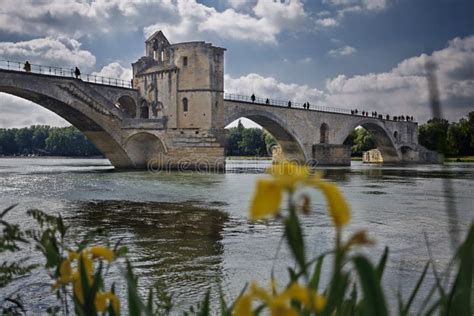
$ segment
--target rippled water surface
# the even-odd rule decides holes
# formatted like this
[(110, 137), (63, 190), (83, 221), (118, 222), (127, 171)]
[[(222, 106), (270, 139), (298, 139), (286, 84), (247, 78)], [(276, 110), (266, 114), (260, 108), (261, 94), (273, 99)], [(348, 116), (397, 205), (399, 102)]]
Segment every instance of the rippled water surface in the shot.
[[(282, 284), (286, 278), (286, 266), (292, 265), (286, 246), (276, 253), (283, 229), (278, 221), (252, 223), (247, 220), (249, 202), (253, 192), (255, 181), (268, 163), (267, 161), (228, 161), (227, 173), (209, 174), (166, 172), (159, 173), (114, 171), (107, 160), (77, 159), (0, 159), (0, 209), (19, 203), (8, 216), (8, 220), (22, 224), (23, 228), (32, 227), (32, 223), (25, 213), (27, 209), (38, 208), (54, 214), (61, 213), (72, 227), (73, 233), (79, 235), (96, 228), (104, 228), (106, 237), (97, 237), (97, 242), (107, 239), (114, 243), (119, 240), (130, 248), (130, 256), (144, 288), (158, 282), (173, 295), (177, 312), (201, 298), (208, 287), (217, 290), (220, 285), (228, 297), (235, 297), (248, 280), (268, 281), (272, 267)], [(396, 306), (395, 294), (398, 288), (405, 292), (413, 287), (428, 258), (427, 240), (439, 270), (444, 268), (453, 253), (448, 231), (463, 237), (469, 224), (474, 218), (474, 164), (456, 164), (421, 166), (388, 166), (370, 165), (354, 162), (351, 167), (329, 168), (325, 170), (327, 178), (339, 185), (347, 197), (353, 209), (353, 219), (348, 231), (365, 228), (377, 242), (375, 246), (364, 251), (376, 260), (381, 254), (385, 245), (389, 245), (391, 252), (384, 280), (392, 308)], [(316, 255), (330, 248), (333, 242), (334, 232), (325, 211), (325, 204), (318, 192), (308, 191), (312, 198), (312, 214), (301, 219), (308, 242), (307, 249), (309, 254)], [(37, 273), (17, 280), (0, 292), (0, 296), (21, 293), (31, 312), (41, 313), (51, 300), (47, 276)], [(31, 261), (38, 261), (41, 257), (30, 251)], [(117, 278), (119, 271), (113, 270), (110, 278)], [(446, 183), (452, 192), (446, 196)]]

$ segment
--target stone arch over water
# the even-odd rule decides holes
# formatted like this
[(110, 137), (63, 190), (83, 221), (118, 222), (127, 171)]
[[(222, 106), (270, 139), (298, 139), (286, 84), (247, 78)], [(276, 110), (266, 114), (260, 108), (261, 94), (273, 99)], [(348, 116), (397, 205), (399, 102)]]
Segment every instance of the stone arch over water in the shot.
[(231, 115), (225, 118), (225, 126), (226, 126), (240, 118), (246, 118), (256, 123), (261, 126), (273, 136), (280, 146), (285, 159), (301, 162), (305, 162), (308, 157), (306, 157), (302, 146), (292, 129), (284, 122), (275, 115), (269, 112), (258, 110), (247, 111), (249, 110), (244, 110), (242, 111), (237, 111)]

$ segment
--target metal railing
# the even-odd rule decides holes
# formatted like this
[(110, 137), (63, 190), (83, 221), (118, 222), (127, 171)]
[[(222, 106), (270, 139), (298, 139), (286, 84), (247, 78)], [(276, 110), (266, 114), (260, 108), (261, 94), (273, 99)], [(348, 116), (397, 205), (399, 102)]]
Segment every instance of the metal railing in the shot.
[[(75, 71), (75, 69), (61, 68), (52, 66), (48, 66), (36, 64), (29, 64), (29, 67), (25, 66), (25, 62), (20, 62), (4, 60), (0, 60), (0, 69), (3, 69), (15, 71), (22, 71), (26, 73), (30, 73), (53, 76), (73, 78), (76, 78)], [(99, 76), (92, 74), (82, 74), (77, 78), (85, 82), (120, 87), (128, 88), (132, 88), (131, 82), (122, 79)]]
[[(351, 111), (347, 109), (332, 107), (313, 105), (307, 102), (309, 104), (309, 108), (304, 108), (304, 103), (289, 101), (278, 100), (266, 98), (262, 98), (256, 97), (252, 100), (251, 96), (247, 96), (234, 94), (224, 93), (224, 100), (234, 101), (238, 101), (257, 104), (262, 105), (266, 105), (283, 107), (287, 107), (320, 111), (327, 112), (347, 114), (351, 114)], [(289, 102), (291, 102), (291, 106), (289, 106)]]
[[(361, 112), (347, 109), (332, 107), (313, 105), (306, 101), (306, 108), (304, 103), (289, 101), (277, 100), (273, 99), (256, 97), (252, 101), (252, 96), (248, 96), (240, 95), (236, 94), (224, 93), (224, 99), (230, 101), (236, 101), (250, 103), (258, 105), (274, 106), (290, 108), (295, 108), (308, 110), (345, 114), (361, 116), (374, 119), (382, 120), (395, 121), (399, 121), (400, 116), (391, 116), (383, 115), (381, 118), (379, 115), (375, 116), (370, 115), (364, 111)], [(412, 120), (404, 119), (400, 121), (414, 121)], [(289, 106), (289, 102), (291, 102), (291, 106)]]

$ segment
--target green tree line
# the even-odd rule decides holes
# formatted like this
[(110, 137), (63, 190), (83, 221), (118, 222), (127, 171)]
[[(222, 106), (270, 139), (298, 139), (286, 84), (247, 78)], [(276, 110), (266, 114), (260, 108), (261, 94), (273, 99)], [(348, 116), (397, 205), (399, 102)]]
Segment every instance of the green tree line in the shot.
[(96, 156), (101, 154), (95, 147), (79, 130), (72, 126), (59, 128), (60, 127), (41, 126), (37, 125), (24, 128), (0, 129), (0, 155), (32, 155), (75, 156)]
[(462, 118), (457, 122), (450, 122), (445, 119), (434, 118), (419, 127), (419, 143), (430, 150), (434, 150), (447, 156), (455, 157), (456, 156), (474, 156), (474, 111), (473, 111), (466, 115), (468, 116)]

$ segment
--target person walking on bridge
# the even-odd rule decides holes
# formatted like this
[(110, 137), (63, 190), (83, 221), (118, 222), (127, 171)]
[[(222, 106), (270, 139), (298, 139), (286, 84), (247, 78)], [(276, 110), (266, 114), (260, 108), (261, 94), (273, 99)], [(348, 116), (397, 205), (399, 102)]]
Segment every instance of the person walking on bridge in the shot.
[(76, 79), (80, 78), (81, 74), (81, 73), (78, 67), (75, 67), (75, 71), (74, 72)]
[(31, 64), (27, 61), (26, 61), (23, 68), (26, 72), (31, 72)]
[(255, 95), (253, 94), (252, 93), (251, 98), (252, 103), (254, 103), (256, 99)]
[(292, 100), (288, 101), (288, 108), (291, 108), (291, 103), (292, 105), (291, 101)]

